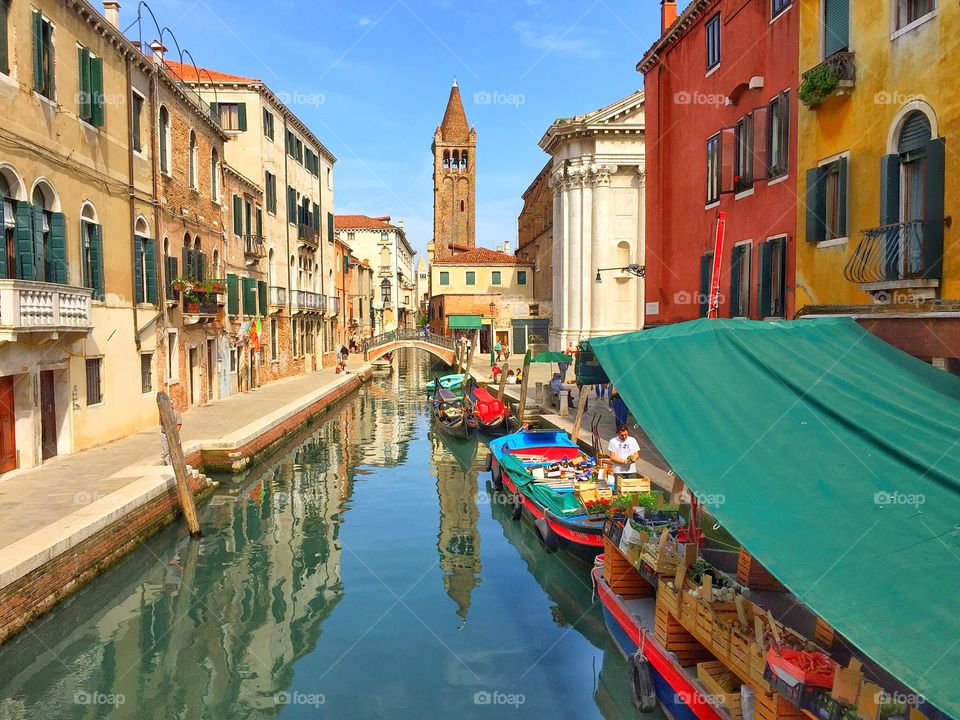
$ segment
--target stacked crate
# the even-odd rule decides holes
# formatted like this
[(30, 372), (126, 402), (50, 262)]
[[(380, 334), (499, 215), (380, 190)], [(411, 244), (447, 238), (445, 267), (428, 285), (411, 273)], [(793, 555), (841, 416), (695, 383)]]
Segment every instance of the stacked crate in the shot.
[(632, 599), (650, 597), (654, 594), (654, 587), (642, 577), (639, 572), (610, 540), (604, 537), (604, 548), (603, 576), (612, 590), (624, 599)]
[(800, 710), (786, 700), (783, 696), (776, 693), (756, 693), (755, 714), (755, 720), (807, 720), (807, 716)]
[(685, 667), (695, 665), (700, 662), (707, 661), (714, 659), (710, 652), (658, 601), (656, 608), (655, 627), (654, 636), (657, 642), (668, 651), (676, 655), (679, 664)]
[(774, 577), (742, 547), (739, 552), (737, 570), (737, 581), (742, 585), (755, 590), (774, 592), (786, 592), (786, 588)]

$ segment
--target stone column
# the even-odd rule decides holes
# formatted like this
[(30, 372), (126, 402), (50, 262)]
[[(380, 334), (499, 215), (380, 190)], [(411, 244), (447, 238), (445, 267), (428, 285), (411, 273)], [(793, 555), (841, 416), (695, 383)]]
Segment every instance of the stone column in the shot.
[(592, 249), (595, 229), (594, 220), (594, 204), (593, 189), (596, 167), (591, 166), (584, 180), (582, 192), (583, 197), (580, 257), (578, 276), (581, 310), (578, 325), (578, 339), (589, 337), (592, 324), (592, 300), (594, 277), (591, 272), (592, 264)]
[(553, 267), (552, 284), (553, 321), (551, 325), (552, 349), (559, 350), (560, 337), (563, 326), (564, 280), (565, 280), (566, 264), (564, 254), (566, 225), (565, 221), (564, 186), (562, 179), (562, 169), (552, 176), (549, 182), (550, 186), (553, 191), (553, 234), (551, 250), (551, 259)]
[(612, 309), (610, 291), (613, 276), (610, 272), (602, 275), (603, 283), (597, 285), (594, 281), (597, 269), (603, 267), (611, 267), (616, 264), (613, 260), (615, 256), (611, 250), (612, 244), (610, 233), (609, 215), (611, 184), (611, 175), (617, 171), (617, 166), (611, 165), (597, 166), (594, 178), (593, 225), (591, 257), (591, 294), (596, 293), (592, 306), (591, 329), (605, 332), (609, 330)]
[(582, 275), (581, 256), (582, 232), (582, 206), (584, 181), (582, 168), (576, 168), (570, 180), (570, 188), (567, 195), (569, 202), (567, 218), (570, 228), (565, 228), (567, 269), (565, 273), (564, 322), (564, 331), (561, 339), (563, 344), (562, 351), (568, 342), (578, 334), (580, 326), (580, 313), (582, 293), (580, 280)]
[[(636, 168), (638, 188), (638, 203), (635, 251), (635, 262), (644, 265), (646, 260), (645, 239), (645, 166), (641, 165)], [(639, 279), (637, 284), (636, 303), (635, 327), (638, 331), (645, 326), (645, 279)]]

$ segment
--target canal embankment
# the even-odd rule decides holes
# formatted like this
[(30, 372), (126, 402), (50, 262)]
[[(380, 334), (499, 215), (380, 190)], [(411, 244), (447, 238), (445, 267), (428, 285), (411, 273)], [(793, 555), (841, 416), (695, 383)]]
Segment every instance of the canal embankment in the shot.
[[(7, 474), (0, 483), (0, 511), (7, 522), (0, 526), (0, 644), (61, 601), (178, 517), (180, 510), (172, 468), (161, 464), (159, 425), (117, 442), (76, 454), (53, 459), (37, 469)], [(336, 375), (333, 369), (281, 381), (184, 412), (181, 436), (185, 458), (192, 469), (190, 481), (195, 496), (202, 499), (217, 487), (202, 472), (242, 472), (293, 432), (304, 427), (371, 377), (368, 364), (350, 363), (348, 375)]]

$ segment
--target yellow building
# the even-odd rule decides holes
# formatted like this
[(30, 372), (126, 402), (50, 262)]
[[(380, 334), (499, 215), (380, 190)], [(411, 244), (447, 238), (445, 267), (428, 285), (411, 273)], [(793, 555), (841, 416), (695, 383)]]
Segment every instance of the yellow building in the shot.
[(960, 30), (960, 8), (943, 0), (878, 0), (869, 3), (846, 0), (802, 0), (800, 53), (799, 162), (802, 171), (797, 196), (806, 207), (799, 212), (796, 269), (798, 315), (846, 314), (855, 316), (874, 333), (911, 354), (960, 373), (960, 253), (957, 228), (949, 221), (960, 209), (960, 175), (955, 147), (960, 140), (960, 98), (956, 91), (960, 54), (953, 39)]

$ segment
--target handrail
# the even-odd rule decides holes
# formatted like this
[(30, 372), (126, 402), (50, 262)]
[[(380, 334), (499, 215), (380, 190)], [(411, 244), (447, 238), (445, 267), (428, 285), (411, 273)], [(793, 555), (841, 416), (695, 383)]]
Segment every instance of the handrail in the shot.
[(363, 340), (361, 344), (362, 349), (365, 353), (387, 344), (407, 340), (414, 340), (424, 342), (448, 350), (453, 350), (455, 340), (451, 337), (437, 334), (413, 328), (403, 328), (387, 332)]

